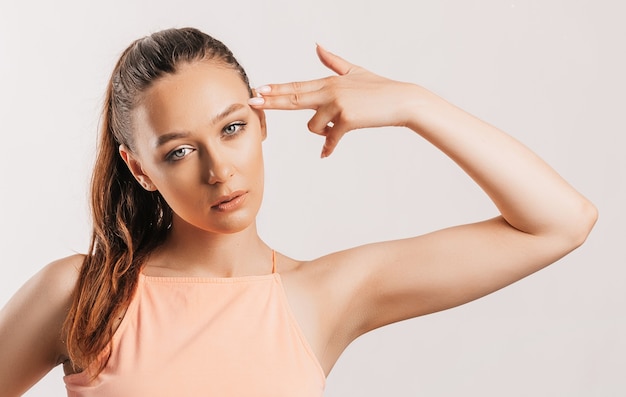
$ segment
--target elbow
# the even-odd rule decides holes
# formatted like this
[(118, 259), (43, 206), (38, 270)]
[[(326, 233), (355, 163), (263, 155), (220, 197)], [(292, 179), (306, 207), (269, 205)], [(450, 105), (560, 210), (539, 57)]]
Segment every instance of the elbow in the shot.
[(572, 246), (572, 250), (577, 248), (584, 243), (591, 232), (598, 218), (598, 209), (590, 202), (584, 199), (583, 201), (574, 215), (567, 234), (568, 234), (569, 240)]

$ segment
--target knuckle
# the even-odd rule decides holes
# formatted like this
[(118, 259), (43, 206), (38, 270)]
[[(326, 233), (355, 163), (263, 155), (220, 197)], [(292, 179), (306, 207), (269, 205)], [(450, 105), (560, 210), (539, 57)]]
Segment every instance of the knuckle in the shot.
[(315, 120), (310, 120), (307, 125), (307, 127), (311, 132), (316, 134), (319, 135), (325, 135), (325, 128), (324, 128), (318, 124)]
[(302, 83), (298, 81), (291, 83), (293, 91), (297, 92), (296, 93), (301, 91), (302, 89)]
[(291, 104), (295, 106), (299, 105), (300, 101), (300, 96), (297, 92), (289, 95), (289, 100)]
[(330, 86), (336, 85), (338, 83), (340, 76), (329, 76), (324, 79), (327, 85)]

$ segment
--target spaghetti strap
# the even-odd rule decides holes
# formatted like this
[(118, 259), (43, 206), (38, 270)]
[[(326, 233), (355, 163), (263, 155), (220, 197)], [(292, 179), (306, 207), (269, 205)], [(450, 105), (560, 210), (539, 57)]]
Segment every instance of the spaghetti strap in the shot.
[(275, 250), (272, 250), (272, 274), (276, 273), (276, 257)]

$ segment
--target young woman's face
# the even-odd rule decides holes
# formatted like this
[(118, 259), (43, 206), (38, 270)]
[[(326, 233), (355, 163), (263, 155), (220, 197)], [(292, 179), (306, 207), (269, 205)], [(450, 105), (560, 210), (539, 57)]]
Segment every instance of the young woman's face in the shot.
[(238, 232), (253, 224), (262, 200), (264, 170), (261, 144), (266, 135), (264, 115), (247, 104), (249, 92), (239, 74), (230, 68), (208, 61), (199, 61), (181, 65), (178, 72), (160, 79), (145, 93), (140, 105), (133, 112), (133, 130), (136, 150), (132, 153), (122, 146), (121, 153), (136, 178), (150, 190), (158, 190), (175, 213), (174, 223), (182, 221), (208, 232), (223, 233)]

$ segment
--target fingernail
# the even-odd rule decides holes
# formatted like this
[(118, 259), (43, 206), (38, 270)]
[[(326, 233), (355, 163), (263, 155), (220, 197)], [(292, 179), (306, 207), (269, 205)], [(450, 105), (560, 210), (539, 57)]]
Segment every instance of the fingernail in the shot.
[(265, 99), (261, 97), (253, 97), (248, 99), (248, 104), (251, 105), (263, 105), (265, 101)]
[(270, 93), (271, 91), (271, 87), (267, 85), (264, 85), (257, 88), (256, 87), (256, 92), (262, 94)]
[(324, 51), (327, 51), (328, 53), (328, 51), (325, 46), (322, 45), (318, 42), (316, 42), (316, 47)]

